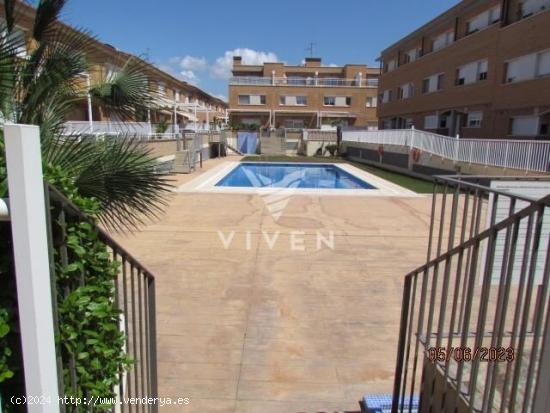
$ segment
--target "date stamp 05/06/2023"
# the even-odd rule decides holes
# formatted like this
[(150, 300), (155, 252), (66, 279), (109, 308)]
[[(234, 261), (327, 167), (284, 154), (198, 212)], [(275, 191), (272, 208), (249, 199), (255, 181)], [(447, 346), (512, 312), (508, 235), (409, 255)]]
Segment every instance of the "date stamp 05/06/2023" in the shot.
[(447, 362), (452, 360), (458, 362), (471, 362), (475, 361), (484, 362), (512, 362), (515, 358), (515, 350), (511, 347), (431, 347), (427, 349), (427, 358), (432, 362)]

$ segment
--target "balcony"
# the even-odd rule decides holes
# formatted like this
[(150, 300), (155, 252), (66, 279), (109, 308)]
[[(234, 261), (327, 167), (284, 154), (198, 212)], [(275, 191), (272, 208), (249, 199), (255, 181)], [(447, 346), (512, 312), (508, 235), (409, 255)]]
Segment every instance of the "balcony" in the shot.
[(378, 79), (356, 79), (334, 78), (319, 78), (311, 77), (303, 78), (281, 77), (268, 77), (246, 76), (231, 77), (229, 84), (233, 86), (247, 85), (260, 86), (288, 86), (311, 87), (347, 87), (374, 88), (378, 87)]

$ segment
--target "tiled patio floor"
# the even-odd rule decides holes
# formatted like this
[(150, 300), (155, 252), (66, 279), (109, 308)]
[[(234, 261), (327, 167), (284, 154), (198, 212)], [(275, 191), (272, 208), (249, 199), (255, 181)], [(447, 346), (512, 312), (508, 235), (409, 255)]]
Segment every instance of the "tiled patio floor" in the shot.
[[(174, 195), (164, 217), (135, 235), (117, 238), (155, 274), (157, 281), (159, 396), (190, 397), (191, 404), (161, 411), (193, 412), (248, 412), (253, 413), (358, 410), (357, 402), (364, 393), (390, 393), (393, 381), (403, 278), (408, 271), (424, 263), (426, 249), (430, 202), (430, 197), (394, 198), (292, 196), (278, 221), (274, 219), (259, 195), (180, 193)], [(334, 232), (334, 249), (317, 247), (317, 231), (325, 237)], [(290, 244), (293, 230), (306, 235), (294, 234), (295, 241), (304, 238), (305, 251), (291, 251)], [(228, 238), (235, 231), (231, 245), (225, 248), (218, 231)], [(200, 173), (176, 178), (180, 184), (194, 178)], [(220, 163), (214, 159), (205, 163), (204, 171)], [(274, 240), (278, 231), (279, 237), (271, 248), (267, 240)]]

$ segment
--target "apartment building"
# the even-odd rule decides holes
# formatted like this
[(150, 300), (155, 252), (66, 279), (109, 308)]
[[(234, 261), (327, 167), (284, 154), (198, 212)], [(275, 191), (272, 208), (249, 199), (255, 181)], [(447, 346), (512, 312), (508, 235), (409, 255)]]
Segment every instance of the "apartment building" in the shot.
[(470, 138), (531, 138), (550, 139), (550, 0), (465, 0), (383, 51), (380, 58), (382, 68), (378, 109), (379, 125), (381, 129), (416, 128), (451, 136)]
[(230, 123), (237, 127), (247, 127), (252, 126), (270, 128), (330, 128), (338, 124), (368, 127), (376, 127), (377, 86), (380, 69), (358, 64), (348, 64), (342, 67), (324, 66), (320, 58), (306, 58), (304, 65), (292, 66), (277, 62), (260, 65), (244, 65), (241, 57), (233, 57), (233, 75), (229, 83), (229, 101)]
[[(83, 85), (92, 86), (114, 75), (124, 67), (129, 61), (134, 61), (148, 78), (153, 90), (157, 90), (157, 99), (150, 111), (143, 113), (136, 119), (120, 119), (92, 101), (91, 108), (85, 100), (76, 104), (74, 109), (68, 117), (67, 122), (69, 130), (76, 131), (87, 127), (91, 117), (96, 126), (96, 131), (103, 131), (102, 124), (108, 124), (119, 125), (123, 122), (127, 124), (134, 123), (148, 123), (150, 127), (150, 132), (154, 133), (157, 124), (165, 124), (170, 125), (170, 132), (174, 129), (191, 129), (204, 130), (216, 125), (227, 122), (227, 104), (222, 100), (212, 96), (199, 88), (177, 78), (139, 57), (120, 50), (111, 45), (91, 39), (91, 51), (88, 57), (90, 64), (89, 73), (83, 73)], [(16, 35), (27, 39), (25, 48), (20, 51), (21, 57), (25, 57), (33, 47), (30, 31), (33, 25), (36, 10), (26, 3), (18, 2), (18, 25), (16, 31)], [(64, 29), (70, 31), (75, 31), (75, 29), (60, 22)], [(0, 6), (0, 22), (4, 15), (4, 8)]]

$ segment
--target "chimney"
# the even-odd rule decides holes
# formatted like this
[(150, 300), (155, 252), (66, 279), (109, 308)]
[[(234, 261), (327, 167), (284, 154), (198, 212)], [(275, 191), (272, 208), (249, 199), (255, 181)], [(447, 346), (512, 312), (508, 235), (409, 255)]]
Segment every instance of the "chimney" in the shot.
[(305, 58), (305, 66), (308, 67), (320, 67), (321, 65), (321, 58), (307, 57), (309, 58)]
[(240, 56), (234, 56), (233, 59), (233, 64), (234, 68), (236, 66), (240, 66), (242, 63), (242, 57)]

